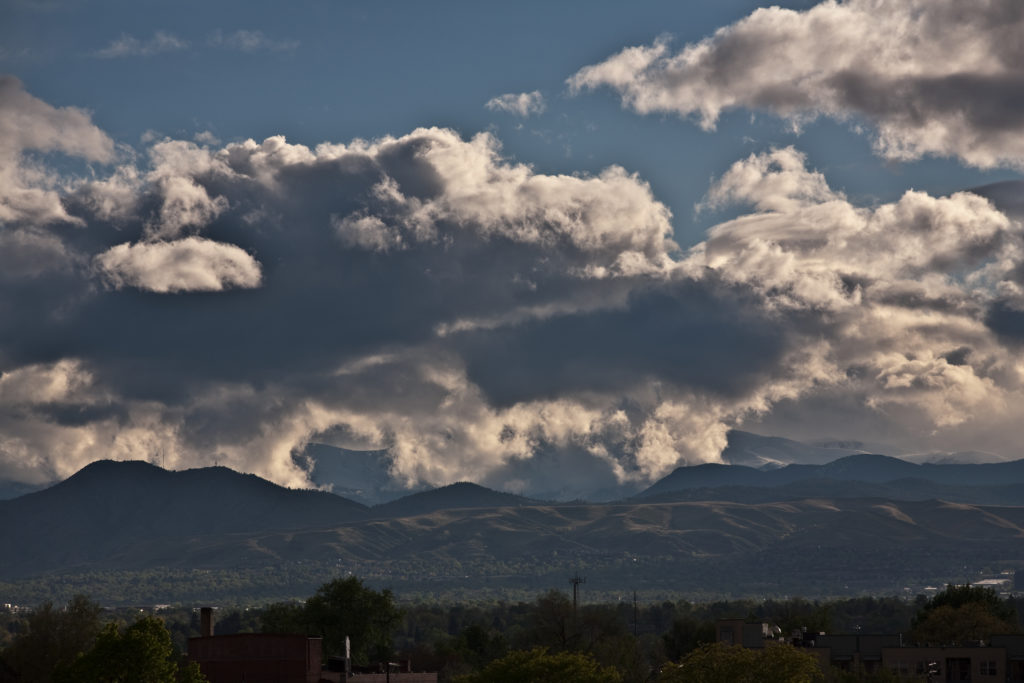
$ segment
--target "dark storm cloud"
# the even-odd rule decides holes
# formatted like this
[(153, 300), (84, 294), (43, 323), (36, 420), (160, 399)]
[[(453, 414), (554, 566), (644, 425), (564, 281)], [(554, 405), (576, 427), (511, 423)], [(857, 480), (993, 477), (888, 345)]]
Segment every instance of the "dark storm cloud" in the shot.
[(465, 334), (460, 340), (470, 379), (479, 385), (494, 404), (503, 405), (579, 392), (613, 393), (652, 382), (665, 383), (664, 390), (671, 395), (673, 388), (684, 388), (726, 397), (742, 396), (767, 379), (787, 348), (787, 323), (767, 315), (757, 302), (736, 291), (707, 282), (683, 281), (633, 291), (622, 308), (585, 312), (526, 322), (513, 328)]
[[(752, 212), (716, 226), (684, 255), (672, 241), (670, 215), (642, 179), (615, 166), (595, 175), (548, 175), (501, 157), (499, 141), (487, 133), (464, 139), (450, 129), (419, 129), (402, 136), (308, 148), (276, 137), (212, 147), (169, 138), (151, 143), (143, 154), (118, 149), (78, 111), (54, 109), (16, 88), (2, 125), (22, 135), (6, 145), (0, 196), (0, 242), (26, 258), (0, 275), (0, 471), (27, 480), (71, 472), (96, 457), (161, 458), (175, 468), (217, 461), (291, 485), (309, 483), (294, 454), (319, 435), (386, 452), (396, 478), (410, 484), (472, 480), (531, 490), (570, 467), (587, 467), (594, 489), (650, 480), (681, 464), (717, 459), (730, 428), (785, 403), (851, 392), (862, 411), (896, 411), (916, 430), (936, 432), (997, 411), (1015, 394), (1015, 357), (989, 329), (1013, 328), (994, 301), (1017, 301), (1017, 271), (1024, 260), (1020, 226), (976, 193), (937, 197), (911, 191), (895, 202), (867, 208), (853, 205), (792, 147), (741, 159), (714, 184), (705, 203), (753, 206)], [(24, 152), (40, 148), (106, 163), (87, 179), (24, 171)], [(9, 123), (25, 109), (45, 123), (31, 136)], [(57, 125), (85, 141), (54, 139)]]
[[(213, 457), (285, 482), (297, 483), (291, 452), (315, 434), (344, 429), (363, 442), (391, 445), (408, 477), (446, 478), (469, 466), (485, 471), (506, 455), (481, 450), (481, 439), (499, 444), (498, 435), (457, 435), (483, 421), (504, 420), (485, 405), (476, 417), (463, 407), (435, 416), (457, 393), (468, 407), (476, 402), (454, 343), (463, 331), (512, 325), (540, 314), (559, 315), (623, 302), (634, 285), (663, 278), (671, 264), (668, 213), (642, 181), (614, 167), (598, 177), (544, 176), (500, 159), (495, 141), (485, 134), (466, 142), (450, 131), (427, 128), (401, 138), (308, 148), (289, 144), (281, 137), (214, 148), (168, 139), (153, 143), (144, 166), (127, 157), (106, 177), (73, 183), (50, 214), (64, 219), (29, 227), (39, 239), (18, 238), (39, 252), (38, 264), (14, 274), (0, 295), (7, 331), (2, 351), (11, 413), (26, 415), (19, 428), (36, 444), (85, 443), (60, 466), (71, 469), (104, 440), (115, 457), (148, 457), (156, 447), (181, 464)], [(508, 418), (532, 434), (564, 443), (573, 428), (549, 419), (539, 433), (529, 409)], [(435, 462), (434, 432), (453, 452), (451, 463)], [(11, 460), (23, 443), (19, 437), (0, 449)], [(528, 456), (524, 442), (500, 447)]]
[(1001, 210), (1018, 218), (1024, 216), (1024, 181), (1012, 180), (987, 185), (971, 189), (971, 192), (987, 198), (991, 201)]
[(987, 310), (984, 321), (986, 325), (1002, 339), (1009, 343), (1019, 347), (1024, 341), (1024, 310), (1014, 303), (1006, 301), (995, 301)]
[[(381, 345), (416, 343), (432, 336), (437, 323), (461, 314), (489, 313), (516, 305), (542, 302), (558, 295), (510, 284), (521, 268), (538, 256), (536, 248), (513, 243), (485, 242), (470, 233), (456, 245), (431, 242), (386, 255), (344, 248), (330, 227), (330, 214), (353, 211), (366, 202), (370, 188), (392, 168), (399, 168), (400, 187), (419, 194), (440, 192), (438, 176), (424, 162), (412, 163), (423, 140), (406, 146), (390, 145), (380, 163), (358, 153), (333, 160), (286, 166), (275, 178), (280, 194), (267, 198), (243, 178), (218, 175), (206, 169), (191, 178), (211, 197), (230, 195), (235, 208), (202, 229), (211, 239), (240, 244), (256, 255), (266, 254), (265, 280), (258, 289), (219, 293), (197, 293), (168, 297), (131, 289), (98, 293), (40, 334), (64, 341), (52, 356), (81, 354), (106, 367), (117, 377), (118, 390), (140, 397), (156, 398), (170, 391), (187, 392), (187, 381), (252, 381), (319, 369)], [(569, 287), (574, 279), (562, 277), (557, 252), (547, 259), (554, 262), (549, 279), (561, 279)], [(153, 217), (159, 212), (158, 201), (151, 198), (142, 203)], [(107, 232), (108, 238), (125, 239), (124, 231)], [(242, 219), (250, 212), (263, 212), (250, 223)], [(254, 172), (241, 162), (239, 172)]]
[(990, 132), (994, 135), (1004, 132), (1019, 132), (1024, 126), (1024, 74), (953, 74), (940, 76), (904, 77), (880, 82), (878, 75), (844, 70), (832, 77), (826, 86), (835, 91), (840, 105), (848, 110), (860, 112), (875, 120), (884, 120), (898, 127), (912, 129), (925, 127), (934, 119), (959, 118), (967, 128)]

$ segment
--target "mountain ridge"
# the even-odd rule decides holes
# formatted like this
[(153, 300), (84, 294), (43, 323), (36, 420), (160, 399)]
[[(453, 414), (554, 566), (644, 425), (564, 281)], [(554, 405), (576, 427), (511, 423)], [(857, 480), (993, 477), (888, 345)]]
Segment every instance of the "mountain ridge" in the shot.
[(885, 497), (828, 497), (820, 488), (834, 479), (801, 479), (803, 498), (788, 500), (633, 500), (601, 504), (540, 502), (462, 482), (374, 509), (324, 492), (285, 489), (254, 476), (214, 467), (172, 473), (147, 463), (107, 461), (89, 466), (59, 485), (0, 504), (0, 547), (18, 548), (18, 552), (0, 554), (0, 580), (78, 572), (147, 570), (159, 567), (181, 570), (231, 571), (313, 564), (330, 572), (350, 572), (420, 592), (442, 586), (536, 586), (573, 568), (586, 569), (594, 585), (667, 587), (687, 585), (715, 591), (794, 590), (824, 594), (941, 581), (972, 567), (1016, 566), (1024, 563), (1024, 506), (1001, 507), (937, 500), (896, 501)]
[(371, 508), (372, 516), (393, 517), (413, 516), (450, 509), (481, 507), (501, 507), (543, 504), (543, 502), (510, 493), (498, 491), (470, 482), (456, 482), (446, 486), (410, 494), (389, 502), (376, 505)]
[[(179, 540), (195, 536), (303, 529), (327, 523), (343, 523), (367, 518), (367, 507), (323, 491), (286, 489), (254, 475), (239, 473), (223, 466), (170, 472), (147, 462), (101, 460), (90, 464), (67, 479), (51, 487), (0, 503), (0, 538), (6, 547), (20, 548), (20, 553), (0, 555), (0, 572), (10, 572), (26, 563), (23, 558), (53, 556), (52, 539), (60, 539), (60, 553), (73, 564), (87, 563), (107, 557), (122, 558), (131, 565), (132, 546)], [(48, 563), (47, 570), (62, 565), (55, 561)]]
[(853, 454), (822, 465), (794, 464), (772, 470), (761, 470), (739, 465), (707, 464), (679, 467), (634, 497), (640, 499), (688, 489), (745, 486), (766, 488), (784, 486), (805, 480), (826, 479), (872, 483), (885, 483), (904, 479), (929, 481), (942, 486), (1000, 486), (1013, 483), (1024, 483), (1024, 459), (998, 463), (958, 464), (912, 463), (895, 457), (877, 454)]

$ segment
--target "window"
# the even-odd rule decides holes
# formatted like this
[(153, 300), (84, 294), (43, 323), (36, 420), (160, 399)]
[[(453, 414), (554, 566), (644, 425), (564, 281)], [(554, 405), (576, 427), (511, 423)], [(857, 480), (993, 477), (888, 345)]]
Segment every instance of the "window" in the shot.
[(971, 681), (971, 658), (948, 658), (945, 660), (946, 678), (947, 681)]
[(897, 660), (891, 664), (891, 669), (892, 673), (898, 676), (905, 676), (909, 674), (909, 662), (902, 660)]
[(996, 661), (988, 660), (990, 661), (981, 661), (979, 664), (979, 671), (980, 675), (990, 676), (994, 676), (997, 674), (997, 670)]

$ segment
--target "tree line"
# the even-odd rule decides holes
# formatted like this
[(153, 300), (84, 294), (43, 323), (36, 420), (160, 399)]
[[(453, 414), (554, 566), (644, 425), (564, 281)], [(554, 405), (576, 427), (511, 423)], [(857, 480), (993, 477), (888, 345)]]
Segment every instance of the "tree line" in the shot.
[[(784, 634), (801, 629), (839, 633), (904, 633), (906, 642), (949, 643), (988, 639), (991, 634), (1020, 632), (1016, 599), (1004, 599), (987, 587), (951, 585), (931, 598), (851, 598), (829, 601), (785, 600), (690, 602), (575, 604), (565, 592), (551, 590), (530, 601), (444, 605), (423, 603), (400, 605), (391, 591), (373, 589), (355, 576), (328, 581), (304, 601), (286, 601), (253, 608), (217, 609), (215, 633), (301, 633), (322, 638), (324, 657), (343, 653), (345, 636), (351, 639), (354, 664), (370, 666), (378, 662), (410, 658), (416, 669), (437, 671), (442, 682), (481, 683), (488, 681), (570, 681), (602, 683), (753, 681), (844, 681), (841, 672), (821, 672), (813, 655), (785, 645), (755, 651), (715, 644), (714, 622), (722, 617), (777, 624)], [(178, 608), (143, 615), (136, 610), (107, 610), (79, 595), (62, 607), (47, 603), (27, 613), (0, 612), (0, 679), (47, 683), (200, 683), (204, 680), (196, 667), (184, 661), (188, 638), (199, 635), (198, 609)], [(883, 671), (875, 680), (889, 680)]]
[(197, 665), (188, 663), (174, 645), (164, 621), (152, 615), (143, 615), (128, 622), (120, 618), (105, 619), (102, 607), (83, 596), (77, 596), (60, 608), (48, 602), (17, 620), (8, 620), (8, 630), (13, 636), (0, 655), (0, 680), (22, 681), (26, 683), (207, 683)]

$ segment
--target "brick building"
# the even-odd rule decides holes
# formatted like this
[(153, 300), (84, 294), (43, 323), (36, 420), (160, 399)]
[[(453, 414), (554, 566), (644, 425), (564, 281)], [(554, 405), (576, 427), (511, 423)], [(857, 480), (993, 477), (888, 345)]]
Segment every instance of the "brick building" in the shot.
[(437, 683), (437, 673), (413, 672), (409, 662), (389, 666), (386, 672), (383, 666), (380, 673), (347, 673), (351, 668), (344, 658), (331, 658), (327, 670), (322, 667), (322, 638), (301, 635), (252, 633), (214, 636), (213, 631), (212, 608), (201, 608), (201, 636), (188, 639), (188, 659), (197, 663), (210, 683), (341, 683), (345, 681), (356, 683)]

